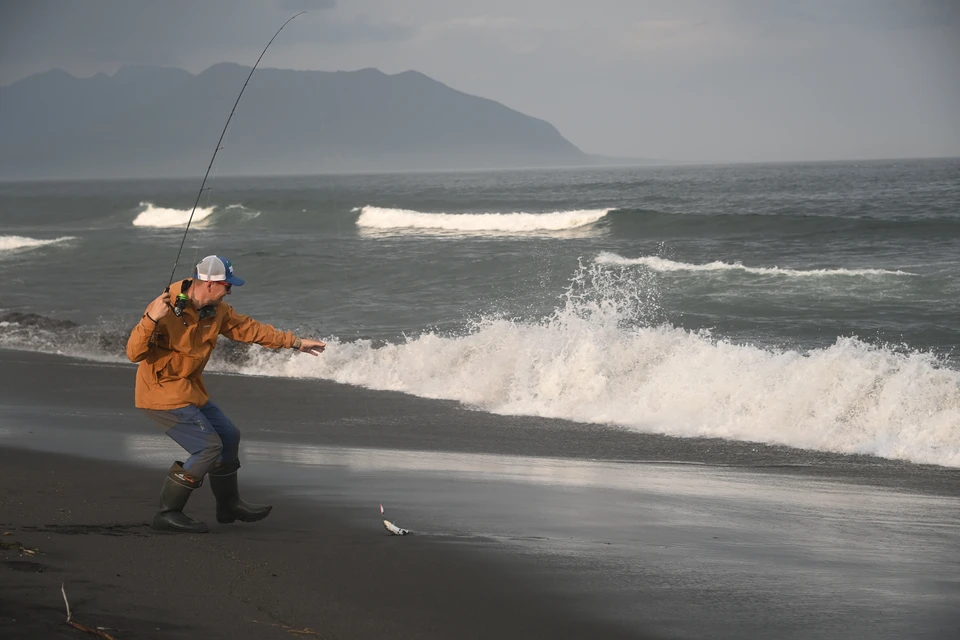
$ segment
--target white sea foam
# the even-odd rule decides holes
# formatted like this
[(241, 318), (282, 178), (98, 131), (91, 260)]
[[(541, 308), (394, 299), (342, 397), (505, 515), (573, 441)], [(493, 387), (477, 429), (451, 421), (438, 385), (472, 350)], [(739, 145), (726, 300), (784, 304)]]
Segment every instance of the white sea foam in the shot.
[[(191, 209), (184, 210), (171, 208), (157, 207), (148, 202), (140, 202), (141, 211), (132, 222), (134, 226), (159, 228), (178, 227), (185, 226), (190, 218)], [(204, 222), (214, 211), (215, 207), (198, 207), (194, 213), (192, 224), (199, 226), (204, 226)]]
[[(637, 431), (687, 437), (712, 437), (786, 445), (820, 451), (867, 454), (960, 468), (960, 373), (930, 354), (869, 344), (854, 337), (841, 337), (828, 347), (803, 351), (771, 349), (729, 342), (711, 335), (658, 323), (657, 275), (649, 271), (594, 263), (580, 268), (561, 306), (549, 317), (536, 322), (497, 317), (482, 318), (458, 336), (427, 332), (379, 347), (368, 341), (343, 342), (332, 336), (322, 357), (314, 358), (252, 346), (242, 366), (222, 361), (210, 367), (254, 375), (324, 379), (425, 397), (457, 400), (491, 413), (540, 416), (618, 425)], [(45, 343), (35, 329), (10, 327), (0, 333), (0, 345), (105, 359), (120, 357), (88, 352), (95, 340), (75, 345), (64, 337)]]
[(643, 256), (636, 258), (626, 258), (611, 252), (601, 252), (596, 259), (596, 263), (620, 266), (628, 266), (641, 265), (658, 272), (676, 272), (680, 271), (705, 272), (737, 271), (758, 275), (774, 275), (798, 277), (847, 276), (873, 276), (884, 275), (913, 276), (917, 274), (898, 270), (889, 270), (872, 268), (862, 269), (795, 269), (775, 267), (747, 267), (739, 262), (731, 263), (716, 261), (704, 264), (693, 264), (675, 261), (655, 256)]
[[(702, 332), (637, 323), (636, 294), (601, 290), (597, 296), (571, 295), (551, 318), (534, 323), (492, 317), (479, 322), (465, 335), (458, 337), (427, 333), (378, 348), (366, 341), (343, 343), (332, 337), (320, 359), (281, 355), (254, 348), (241, 373), (323, 379), (434, 398), (454, 399), (493, 413), (531, 415), (619, 425), (638, 431), (688, 437), (713, 437), (778, 444), (823, 451), (866, 454), (960, 468), (960, 372), (947, 368), (930, 354), (897, 351), (844, 336), (829, 347), (803, 352), (734, 344)], [(591, 265), (596, 273), (605, 267)]]
[(459, 233), (486, 232), (521, 233), (572, 230), (592, 224), (606, 216), (610, 209), (560, 211), (549, 213), (475, 213), (465, 214), (429, 213), (400, 209), (363, 206), (356, 224), (361, 228), (384, 230), (439, 231)]
[[(141, 211), (132, 222), (134, 226), (158, 228), (184, 227), (190, 218), (191, 209), (177, 209), (158, 207), (148, 202), (140, 202)], [(218, 208), (213, 206), (205, 208), (198, 206), (193, 216), (191, 226), (202, 227), (208, 226), (214, 221), (212, 217)], [(240, 204), (232, 204), (222, 208), (224, 212), (229, 212), (232, 217), (240, 216), (250, 219), (259, 216), (259, 212), (250, 210)]]
[(0, 237), (0, 251), (11, 251), (31, 249), (66, 242), (77, 239), (73, 236), (65, 236), (52, 239), (38, 239), (29, 237), (13, 235), (4, 235)]

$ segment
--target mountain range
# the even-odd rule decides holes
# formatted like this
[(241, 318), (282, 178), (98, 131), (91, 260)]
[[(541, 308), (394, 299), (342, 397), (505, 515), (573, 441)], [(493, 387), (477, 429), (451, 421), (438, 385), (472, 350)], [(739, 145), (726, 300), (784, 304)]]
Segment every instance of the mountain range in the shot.
[[(547, 122), (516, 111), (497, 102), (463, 93), (413, 70), (392, 75), (373, 69), (331, 72), (261, 68), (254, 73), (233, 118), (218, 158), (218, 175), (259, 175), (345, 172), (583, 166), (602, 162), (578, 149)], [(205, 171), (228, 115), (251, 68), (222, 62), (196, 75), (177, 68), (124, 67), (111, 76), (103, 74), (81, 79), (59, 70), (34, 75), (0, 88), (0, 179), (113, 178), (195, 176)]]

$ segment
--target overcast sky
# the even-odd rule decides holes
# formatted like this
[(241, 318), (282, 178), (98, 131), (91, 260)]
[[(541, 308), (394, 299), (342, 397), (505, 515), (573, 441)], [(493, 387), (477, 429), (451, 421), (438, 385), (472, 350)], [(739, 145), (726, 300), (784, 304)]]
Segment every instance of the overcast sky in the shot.
[(372, 66), (390, 74), (414, 68), (461, 91), (489, 98), (554, 124), (568, 139), (588, 153), (690, 161), (765, 161), (938, 156), (960, 156), (960, 0), (485, 0), (72, 0), (0, 0), (0, 85), (56, 67), (82, 77), (132, 64), (174, 65), (196, 73), (219, 61), (251, 65), (280, 24), (297, 11), (307, 9), (280, 34), (261, 64), (266, 67), (349, 71)]

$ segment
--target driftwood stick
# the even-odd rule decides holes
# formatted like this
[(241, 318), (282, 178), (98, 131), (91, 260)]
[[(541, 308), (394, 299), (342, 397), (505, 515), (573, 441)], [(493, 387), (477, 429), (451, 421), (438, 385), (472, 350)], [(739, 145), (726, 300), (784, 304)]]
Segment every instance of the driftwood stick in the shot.
[(93, 629), (72, 621), (68, 622), (68, 624), (73, 627), (77, 629), (105, 640), (117, 640), (113, 636), (101, 630), (97, 629)]
[(61, 585), (61, 590), (65, 604), (67, 615), (66, 623), (72, 627), (84, 632), (106, 640), (116, 640), (113, 636), (99, 629), (94, 629), (73, 621), (67, 597), (65, 591), (63, 582)]
[(61, 586), (61, 590), (65, 604), (67, 616), (66, 622), (71, 623), (72, 616), (69, 605), (65, 590), (64, 584), (62, 582)]

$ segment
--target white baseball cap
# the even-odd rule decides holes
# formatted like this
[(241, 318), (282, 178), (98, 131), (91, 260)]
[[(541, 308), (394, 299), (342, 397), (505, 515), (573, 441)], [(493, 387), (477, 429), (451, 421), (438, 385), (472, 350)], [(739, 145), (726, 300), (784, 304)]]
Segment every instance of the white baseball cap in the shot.
[(233, 267), (231, 262), (221, 256), (211, 255), (202, 259), (196, 266), (194, 276), (201, 281), (225, 281), (234, 286), (243, 286), (244, 280), (234, 275)]

